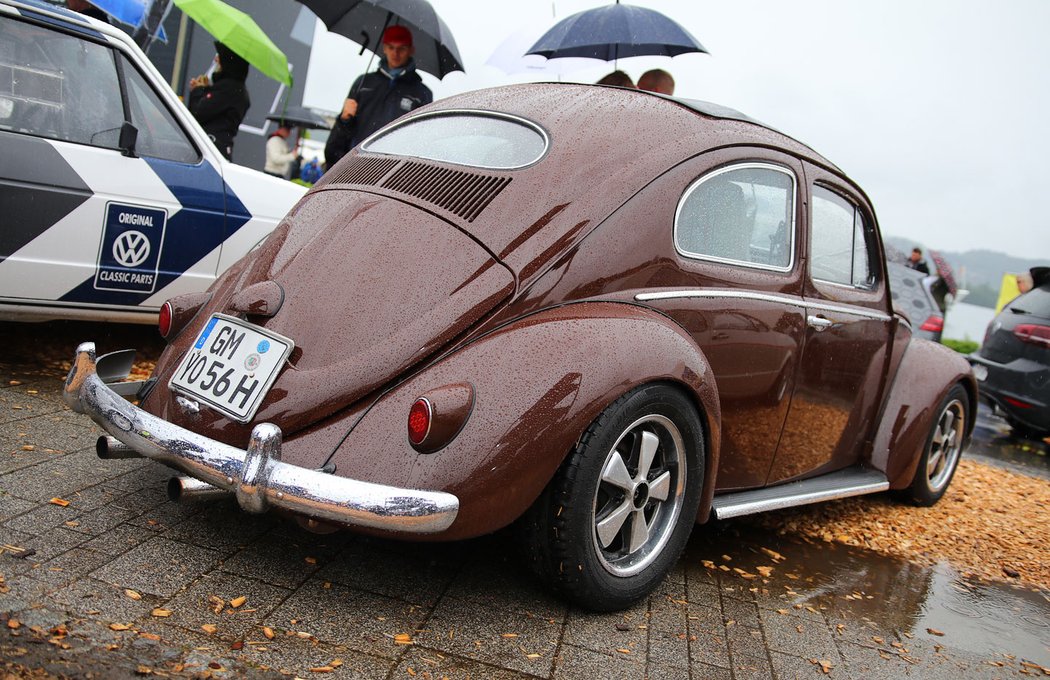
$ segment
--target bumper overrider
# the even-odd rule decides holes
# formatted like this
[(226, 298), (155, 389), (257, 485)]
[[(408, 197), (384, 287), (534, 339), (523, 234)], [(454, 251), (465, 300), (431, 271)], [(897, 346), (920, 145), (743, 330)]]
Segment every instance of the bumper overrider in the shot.
[[(156, 460), (217, 488), (233, 492), (242, 508), (249, 513), (263, 513), (272, 507), (321, 521), (409, 534), (437, 533), (448, 528), (458, 515), (459, 503), (457, 496), (442, 492), (398, 488), (355, 480), (280, 462), (282, 434), (277, 426), (267, 423), (255, 425), (246, 451), (219, 442), (170, 423), (135, 406), (119, 395), (97, 376), (95, 344), (89, 342), (79, 345), (64, 388), (64, 401), (76, 412), (86, 414), (123, 445), (140, 455)], [(100, 441), (100, 449), (120, 445), (104, 436)]]

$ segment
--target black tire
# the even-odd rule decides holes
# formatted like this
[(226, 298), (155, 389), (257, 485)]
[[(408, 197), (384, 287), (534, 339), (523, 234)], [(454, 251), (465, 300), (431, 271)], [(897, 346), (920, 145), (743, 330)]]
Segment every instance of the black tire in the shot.
[(905, 492), (906, 498), (916, 505), (925, 507), (932, 506), (944, 495), (956, 470), (962, 450), (971, 410), (968, 396), (962, 385), (955, 385), (939, 405), (911, 484)]
[(1050, 432), (1043, 431), (1030, 427), (1011, 418), (1006, 419), (1012, 430), (1015, 436), (1025, 439), (1037, 441), (1050, 437)]
[(651, 384), (634, 389), (607, 407), (585, 432), (549, 484), (521, 521), (521, 544), (536, 574), (578, 605), (596, 612), (624, 609), (652, 592), (675, 564), (685, 546), (696, 517), (704, 473), (704, 431), (695, 406), (679, 389), (666, 384)]

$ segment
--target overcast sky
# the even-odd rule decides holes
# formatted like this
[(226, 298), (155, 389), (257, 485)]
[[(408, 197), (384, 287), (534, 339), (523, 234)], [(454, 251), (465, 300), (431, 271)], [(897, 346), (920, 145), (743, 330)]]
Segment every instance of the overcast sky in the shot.
[[(873, 200), (883, 234), (910, 238), (936, 250), (990, 249), (1021, 257), (1050, 260), (1050, 48), (1050, 0), (796, 0), (736, 0), (729, 2), (670, 0), (632, 0), (677, 19), (711, 54), (622, 60), (618, 64), (634, 78), (653, 66), (671, 71), (677, 82), (676, 95), (720, 103), (737, 109), (804, 142), (834, 162), (862, 186)], [(514, 31), (542, 29), (576, 12), (600, 5), (593, 0), (521, 1), (430, 0), (455, 36), (467, 73), (452, 73), (442, 81), (423, 76), (437, 98), (477, 88), (558, 77), (510, 76), (484, 62)], [(321, 30), (316, 34), (304, 105), (338, 111), (353, 78), (369, 65), (356, 44)], [(561, 79), (592, 83), (613, 68), (596, 61), (597, 66), (563, 75)]]

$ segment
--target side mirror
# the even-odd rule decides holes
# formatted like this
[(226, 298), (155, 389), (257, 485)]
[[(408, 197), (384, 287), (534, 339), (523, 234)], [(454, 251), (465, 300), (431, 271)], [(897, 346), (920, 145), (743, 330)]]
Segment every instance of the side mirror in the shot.
[(125, 121), (121, 126), (119, 136), (118, 145), (124, 156), (132, 157), (136, 157), (136, 146), (138, 131), (136, 127), (129, 121)]

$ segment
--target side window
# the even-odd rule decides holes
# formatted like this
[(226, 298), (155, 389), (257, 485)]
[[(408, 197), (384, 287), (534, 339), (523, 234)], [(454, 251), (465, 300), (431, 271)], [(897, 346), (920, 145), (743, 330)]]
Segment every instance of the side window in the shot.
[(0, 18), (0, 128), (56, 139), (116, 149), (123, 118), (119, 87), (113, 51), (108, 47), (57, 31), (8, 18)]
[(875, 280), (870, 264), (868, 248), (870, 228), (866, 226), (863, 216), (857, 207), (840, 195), (820, 186), (814, 186), (813, 191), (811, 231), (811, 273), (814, 279), (838, 284), (870, 289)]
[(794, 222), (795, 178), (787, 169), (772, 165), (756, 163), (723, 168), (701, 178), (687, 189), (678, 207), (675, 222), (675, 245), (679, 252), (688, 257), (711, 259), (785, 271), (791, 269), (794, 250)]
[(136, 144), (136, 153), (141, 156), (151, 157), (186, 163), (195, 163), (200, 159), (200, 155), (158, 95), (135, 67), (128, 59), (121, 54), (124, 78), (127, 86), (132, 122), (139, 132)]

